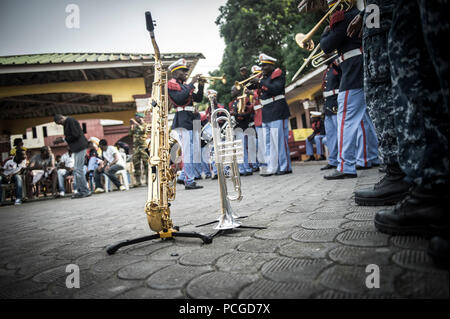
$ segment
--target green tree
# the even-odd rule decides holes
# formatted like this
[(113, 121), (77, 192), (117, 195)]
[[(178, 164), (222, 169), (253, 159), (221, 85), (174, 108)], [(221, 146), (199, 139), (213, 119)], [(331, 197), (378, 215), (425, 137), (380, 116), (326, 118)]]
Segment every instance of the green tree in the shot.
[[(323, 14), (319, 12), (313, 13), (298, 13), (297, 6), (299, 0), (274, 0), (266, 2), (255, 0), (228, 0), (226, 4), (220, 7), (220, 13), (216, 20), (216, 24), (219, 25), (221, 35), (225, 41), (225, 49), (219, 70), (212, 71), (210, 75), (217, 76), (225, 74), (227, 81), (226, 85), (218, 82), (210, 87), (218, 91), (218, 100), (224, 104), (230, 102), (231, 88), (236, 80), (241, 80), (239, 72), (240, 67), (245, 66), (249, 69), (258, 62), (259, 53), (265, 53), (277, 59), (279, 66), (287, 72), (287, 84), (303, 62), (303, 58), (310, 54), (306, 51), (299, 48), (295, 42), (294, 37), (297, 32), (307, 33)], [(320, 37), (320, 32), (314, 38)]]

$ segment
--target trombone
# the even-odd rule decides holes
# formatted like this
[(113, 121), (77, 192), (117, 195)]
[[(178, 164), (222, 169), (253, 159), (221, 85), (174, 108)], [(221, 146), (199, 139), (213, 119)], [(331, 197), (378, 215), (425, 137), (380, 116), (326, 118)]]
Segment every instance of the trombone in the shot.
[(302, 33), (297, 33), (295, 37), (295, 41), (300, 47), (309, 51), (312, 51), (310, 55), (305, 59), (303, 64), (295, 74), (292, 79), (293, 82), (307, 65), (311, 61), (312, 67), (316, 68), (333, 59), (337, 56), (337, 53), (327, 58), (322, 57), (326, 54), (321, 50), (318, 54), (317, 52), (320, 48), (320, 44), (315, 46), (312, 36), (317, 32), (319, 28), (326, 19), (338, 8), (342, 1), (343, 0), (338, 0), (333, 6), (311, 30), (306, 35)]

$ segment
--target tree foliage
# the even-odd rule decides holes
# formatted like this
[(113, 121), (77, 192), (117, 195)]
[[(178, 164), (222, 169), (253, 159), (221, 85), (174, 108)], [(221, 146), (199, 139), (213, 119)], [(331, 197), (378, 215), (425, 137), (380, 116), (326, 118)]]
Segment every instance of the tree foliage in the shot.
[[(297, 6), (299, 0), (274, 0), (270, 1), (246, 0), (228, 0), (226, 4), (220, 7), (220, 13), (215, 22), (220, 27), (220, 34), (224, 39), (226, 45), (220, 68), (209, 74), (216, 76), (224, 74), (228, 81), (226, 85), (218, 82), (210, 87), (218, 91), (219, 102), (226, 103), (230, 100), (231, 87), (236, 80), (241, 80), (239, 72), (240, 67), (245, 66), (249, 69), (258, 62), (258, 57), (261, 52), (278, 59), (277, 65), (287, 72), (287, 84), (306, 58), (310, 54), (296, 45), (294, 37), (296, 33), (301, 32), (306, 33), (316, 24), (323, 15), (323, 12), (307, 13), (298, 13)], [(320, 31), (314, 36), (316, 43), (320, 36)]]

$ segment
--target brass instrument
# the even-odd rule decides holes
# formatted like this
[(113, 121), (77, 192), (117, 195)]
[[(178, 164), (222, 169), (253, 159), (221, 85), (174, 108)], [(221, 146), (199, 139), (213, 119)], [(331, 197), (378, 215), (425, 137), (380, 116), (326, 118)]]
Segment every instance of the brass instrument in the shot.
[(321, 50), (319, 53), (315, 53), (320, 49), (320, 43), (319, 45), (314, 48), (314, 49), (308, 57), (304, 59), (304, 62), (297, 72), (296, 72), (291, 81), (294, 81), (301, 73), (308, 64), (310, 62), (313, 67), (316, 68), (334, 59), (339, 55), (335, 54), (334, 54), (328, 57), (324, 57), (325, 53)]
[[(219, 217), (219, 222), (215, 229), (220, 230), (236, 228), (241, 226), (241, 222), (237, 221), (238, 216), (233, 211), (229, 201), (240, 201), (242, 198), (241, 184), (238, 163), (243, 161), (243, 146), (241, 140), (234, 140), (230, 113), (225, 109), (219, 108), (215, 108), (215, 102), (216, 96), (212, 94), (208, 96), (210, 102), (211, 112), (211, 122), (213, 135), (214, 151), (214, 156), (217, 169), (219, 187), (221, 204), (221, 213)], [(233, 185), (234, 193), (229, 194), (226, 178), (224, 171), (225, 166), (230, 166), (230, 178)], [(221, 129), (219, 122), (224, 120), (226, 122)]]
[(146, 12), (147, 31), (149, 31), (155, 54), (154, 77), (150, 109), (145, 112), (152, 112), (151, 141), (149, 146), (148, 193), (145, 209), (149, 226), (156, 234), (129, 240), (122, 241), (107, 248), (107, 254), (114, 254), (119, 248), (137, 243), (159, 238), (188, 237), (196, 237), (202, 239), (204, 243), (211, 243), (213, 237), (193, 232), (179, 232), (179, 227), (174, 227), (170, 215), (170, 206), (169, 201), (175, 200), (176, 186), (176, 173), (175, 169), (171, 168), (171, 160), (170, 155), (171, 147), (175, 145), (175, 139), (171, 138), (169, 129), (168, 120), (169, 102), (168, 98), (167, 73), (160, 58), (160, 52), (155, 39), (154, 32), (154, 26), (150, 12)]
[[(238, 114), (242, 114), (245, 113), (245, 109), (246, 105), (245, 101), (247, 97), (246, 90), (249, 85), (249, 81), (261, 75), (261, 72), (259, 72), (255, 74), (242, 81), (238, 82), (239, 81), (235, 81), (235, 86), (237, 90), (241, 90), (242, 88), (242, 94), (237, 98), (238, 102), (237, 111)], [(252, 98), (253, 98), (250, 94), (250, 103), (252, 103)]]
[[(239, 82), (237, 81), (235, 81), (235, 87), (239, 90), (241, 90), (242, 86), (242, 85), (259, 76), (260, 76), (260, 73), (257, 73), (244, 80)], [(248, 87), (248, 84), (247, 85)]]
[(312, 37), (318, 30), (322, 24), (328, 17), (332, 13), (337, 9), (343, 0), (338, 0), (336, 3), (324, 16), (311, 30), (311, 31), (306, 34), (300, 33), (296, 34), (295, 39), (297, 43), (300, 47), (309, 51), (313, 50), (315, 45), (312, 39)]
[(220, 76), (200, 76), (201, 81), (202, 80), (209, 81), (213, 84), (216, 82), (214, 81), (220, 81), (224, 84), (228, 83), (227, 82), (227, 81), (224, 74), (223, 76), (219, 77)]

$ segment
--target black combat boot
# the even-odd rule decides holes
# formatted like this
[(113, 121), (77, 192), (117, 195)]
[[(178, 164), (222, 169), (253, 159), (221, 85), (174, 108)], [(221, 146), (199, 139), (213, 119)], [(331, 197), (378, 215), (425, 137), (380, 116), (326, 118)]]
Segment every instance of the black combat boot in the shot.
[(428, 255), (432, 258), (434, 264), (439, 268), (445, 269), (449, 269), (449, 240), (447, 236), (447, 238), (441, 237), (436, 236), (431, 239), (427, 251)]
[(386, 175), (377, 183), (371, 188), (364, 189), (355, 191), (355, 201), (358, 205), (367, 206), (375, 206), (394, 205), (403, 199), (407, 194), (411, 184), (403, 180), (405, 176), (398, 164), (393, 165), (388, 165), (387, 168)]
[(376, 228), (382, 232), (394, 235), (415, 235), (427, 237), (436, 236), (448, 236), (448, 211), (449, 197), (448, 190), (438, 189), (434, 189), (428, 190), (418, 186), (411, 188), (407, 196), (392, 209), (382, 210), (376, 213), (374, 220)]

